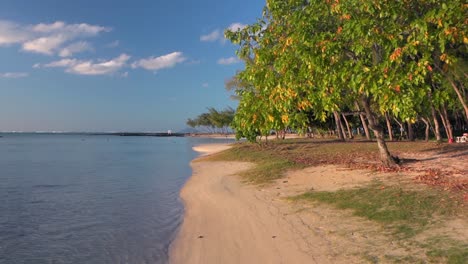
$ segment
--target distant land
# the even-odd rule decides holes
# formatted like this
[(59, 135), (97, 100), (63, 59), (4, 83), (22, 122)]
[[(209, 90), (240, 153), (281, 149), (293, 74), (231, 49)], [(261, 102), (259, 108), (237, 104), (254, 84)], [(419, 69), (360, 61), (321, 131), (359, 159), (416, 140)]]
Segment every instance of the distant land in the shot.
[(54, 135), (60, 134), (65, 135), (97, 135), (120, 136), (143, 136), (164, 137), (183, 137), (189, 133), (174, 132), (169, 131), (165, 132), (74, 132), (52, 131), (42, 131), (32, 132), (12, 131), (9, 132), (0, 132), (0, 135), (13, 134), (31, 134)]

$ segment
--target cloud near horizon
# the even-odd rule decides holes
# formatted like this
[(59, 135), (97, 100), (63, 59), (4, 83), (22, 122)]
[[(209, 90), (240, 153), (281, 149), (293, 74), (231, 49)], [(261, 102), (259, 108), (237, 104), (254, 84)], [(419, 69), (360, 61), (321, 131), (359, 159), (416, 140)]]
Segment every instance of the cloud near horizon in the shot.
[(126, 54), (122, 54), (114, 59), (108, 60), (101, 60), (97, 61), (89, 60), (85, 60), (71, 59), (67, 58), (41, 65), (42, 64), (36, 64), (32, 67), (37, 68), (65, 68), (65, 72), (80, 75), (109, 75), (115, 73), (126, 66), (130, 56)]
[(242, 62), (236, 57), (230, 57), (228, 58), (222, 58), (217, 61), (218, 64), (223, 65), (229, 65), (236, 64)]
[(91, 46), (88, 42), (82, 41), (82, 39), (96, 36), (101, 33), (111, 31), (111, 28), (83, 23), (77, 24), (68, 24), (62, 21), (58, 21), (49, 24), (45, 23), (41, 23), (33, 25), (21, 25), (10, 21), (0, 20), (0, 46), (20, 45), (22, 51), (47, 55), (58, 55), (63, 57), (67, 57), (71, 56), (75, 53), (92, 50)]
[(12, 79), (23, 78), (29, 76), (29, 74), (24, 72), (8, 72), (4, 73), (0, 73), (0, 79)]
[(143, 59), (141, 59), (135, 62), (131, 65), (133, 69), (140, 68), (141, 68), (152, 71), (157, 71), (162, 69), (171, 68), (178, 64), (183, 62), (187, 59), (184, 57), (182, 52), (173, 52), (171, 53), (157, 57), (150, 57)]
[[(225, 43), (226, 41), (225, 37), (224, 36), (224, 31), (223, 31), (219, 29), (215, 29), (215, 30), (211, 32), (208, 34), (200, 36), (200, 41), (205, 42), (213, 42), (220, 41), (221, 43)], [(240, 30), (246, 27), (247, 25), (241, 23), (235, 22), (237, 23), (233, 23), (226, 28), (232, 31), (235, 31)]]

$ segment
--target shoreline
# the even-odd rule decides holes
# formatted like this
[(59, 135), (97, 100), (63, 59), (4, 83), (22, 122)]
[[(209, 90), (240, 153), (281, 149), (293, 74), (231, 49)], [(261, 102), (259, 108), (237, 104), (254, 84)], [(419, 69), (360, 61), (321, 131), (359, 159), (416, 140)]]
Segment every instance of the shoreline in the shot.
[[(192, 175), (181, 190), (180, 195), (184, 205), (183, 221), (175, 238), (169, 248), (169, 263), (175, 264), (182, 263), (201, 263), (205, 264), (216, 263), (318, 263), (332, 263), (324, 258), (314, 256), (309, 246), (300, 235), (308, 230), (298, 231), (302, 226), (292, 223), (279, 212), (272, 209), (271, 197), (277, 195), (266, 191), (264, 197), (256, 187), (242, 183), (237, 174), (254, 166), (254, 164), (245, 162), (217, 161), (201, 161), (197, 158), (191, 161)], [(229, 148), (229, 144), (207, 144), (194, 147), (195, 151), (202, 153), (200, 157), (213, 154)], [(291, 207), (278, 199), (282, 206)]]

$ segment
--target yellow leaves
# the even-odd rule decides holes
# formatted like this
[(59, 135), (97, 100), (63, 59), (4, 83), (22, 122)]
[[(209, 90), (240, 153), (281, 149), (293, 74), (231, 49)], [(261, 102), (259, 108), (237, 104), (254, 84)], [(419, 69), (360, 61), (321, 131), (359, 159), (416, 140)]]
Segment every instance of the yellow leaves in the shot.
[(272, 115), (268, 115), (268, 119), (270, 122), (274, 122), (274, 117)]
[(446, 61), (447, 57), (447, 54), (444, 53), (438, 58), (442, 61)]
[(300, 102), (299, 101), (297, 108), (300, 110), (305, 110), (311, 107), (311, 103), (309, 101), (305, 100), (304, 100)]
[(452, 27), (448, 28), (444, 30), (444, 34), (447, 36), (452, 36), (453, 34), (453, 37), (457, 38), (458, 36), (458, 29), (455, 27)]
[(464, 36), (463, 39), (464, 44), (468, 44), (468, 37)]
[(413, 46), (417, 46), (421, 43), (419, 41), (415, 41), (411, 44), (413, 44)]
[(438, 26), (441, 27), (443, 27), (442, 20), (439, 18), (437, 22), (438, 22)]
[(341, 19), (344, 20), (350, 20), (351, 16), (350, 14), (345, 14), (341, 16)]
[(400, 57), (401, 57), (402, 52), (402, 48), (396, 48), (392, 54), (390, 56), (390, 60), (393, 61), (394, 61)]
[(281, 116), (281, 119), (284, 125), (285, 124), (289, 122), (289, 118), (288, 115), (284, 114)]
[[(283, 46), (282, 50), (283, 54), (287, 48), (293, 43), (293, 41), (291, 37), (287, 37), (289, 38), (286, 38), (286, 40)], [(280, 40), (283, 40), (283, 38), (280, 38)]]
[(369, 72), (370, 70), (370, 68), (366, 67), (364, 67), (363, 70), (365, 72)]
[(257, 120), (257, 114), (254, 114), (252, 119), (253, 119), (252, 123), (255, 123)]

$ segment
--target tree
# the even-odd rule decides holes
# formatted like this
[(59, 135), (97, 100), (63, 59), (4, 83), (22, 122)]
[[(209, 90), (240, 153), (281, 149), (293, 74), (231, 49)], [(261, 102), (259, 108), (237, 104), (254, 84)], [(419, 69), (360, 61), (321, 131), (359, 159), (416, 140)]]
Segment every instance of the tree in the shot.
[(212, 107), (209, 107), (207, 113), (203, 113), (199, 115), (194, 119), (188, 119), (186, 123), (189, 126), (194, 128), (199, 127), (206, 128), (210, 130), (210, 132), (219, 132), (215, 129), (220, 129), (220, 132), (225, 133), (227, 133), (230, 126), (234, 118), (235, 110), (230, 107), (224, 109), (219, 111)]
[[(457, 44), (466, 39), (466, 26), (460, 22), (466, 6), (459, 0), (444, 1), (449, 3), (440, 3), (434, 0), (382, 1), (369, 0), (319, 1), (295, 0), (268, 0), (261, 19), (256, 23), (236, 32), (226, 31), (226, 36), (234, 43), (239, 45), (238, 56), (246, 61), (245, 69), (236, 75), (239, 79), (253, 87), (252, 91), (240, 93), (240, 115), (236, 117), (241, 132), (244, 127), (261, 134), (278, 124), (305, 127), (303, 112), (313, 111), (318, 119), (324, 120), (332, 113), (339, 113), (350, 102), (358, 101), (376, 138), (382, 162), (389, 167), (395, 165), (395, 160), (390, 154), (384, 139), (383, 129), (378, 119), (381, 113), (388, 113), (401, 120), (414, 124), (418, 114), (419, 107), (433, 88), (428, 78), (439, 84), (441, 77), (432, 71), (435, 62), (434, 51), (456, 39)], [(437, 28), (438, 18), (447, 20), (445, 28), (449, 28), (451, 36), (441, 31), (429, 31), (424, 28)], [(453, 7), (448, 15), (438, 12), (444, 5)], [(458, 37), (452, 37), (456, 32)]]

